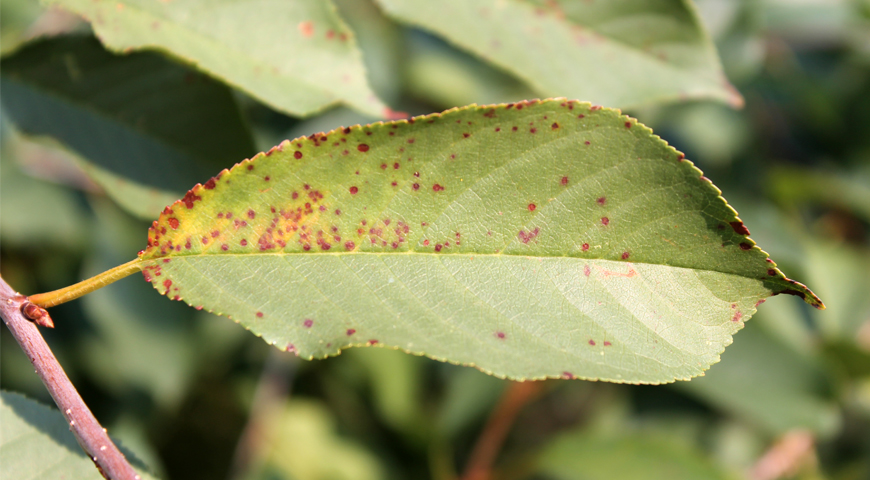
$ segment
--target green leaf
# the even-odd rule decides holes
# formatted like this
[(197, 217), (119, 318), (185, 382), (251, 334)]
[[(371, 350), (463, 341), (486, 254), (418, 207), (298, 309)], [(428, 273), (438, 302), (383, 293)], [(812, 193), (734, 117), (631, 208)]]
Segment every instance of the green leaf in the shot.
[[(8, 479), (53, 480), (64, 478), (75, 479), (99, 479), (103, 478), (92, 462), (80, 448), (61, 413), (20, 395), (3, 391), (0, 395), (0, 478)], [(143, 480), (154, 480), (152, 476), (144, 472), (140, 463), (127, 452), (124, 452), (127, 458), (136, 468)]]
[(767, 319), (758, 318), (743, 333), (721, 363), (701, 378), (679, 385), (681, 389), (698, 397), (711, 404), (738, 416), (774, 435), (780, 435), (795, 429), (810, 430), (822, 436), (829, 436), (837, 432), (840, 426), (839, 413), (834, 401), (825, 397), (826, 378), (830, 378), (814, 360), (805, 358), (788, 348), (780, 339), (764, 330), (761, 323)]
[(165, 211), (150, 230), (148, 244), (138, 260), (147, 280), (167, 296), (228, 316), (273, 344), (309, 359), (337, 354), (344, 347), (378, 344), (478, 368), (508, 378), (577, 377), (621, 382), (658, 383), (697, 376), (712, 364), (761, 299), (777, 293), (797, 294), (818, 307), (822, 304), (806, 287), (786, 278), (746, 234), (746, 228), (699, 170), (645, 127), (616, 111), (565, 100), (534, 101), (516, 104), (465, 108), (399, 122), (341, 129), (285, 142), (197, 186)]
[(624, 107), (689, 98), (711, 98), (742, 106), (742, 98), (725, 79), (712, 42), (703, 28), (692, 5), (683, 0), (625, 0), (616, 2), (488, 0), (484, 1), (448, 0), (437, 2), (422, 0), (377, 0), (387, 13), (402, 21), (417, 25), (435, 33), (526, 81), (542, 95), (578, 98), (600, 104)]
[(639, 433), (617, 437), (580, 432), (574, 432), (562, 436), (547, 446), (538, 461), (538, 472), (549, 478), (564, 480), (603, 480), (607, 479), (640, 480), (677, 480), (726, 479), (732, 477), (716, 466), (698, 450), (689, 445), (662, 436)]
[(150, 0), (45, 0), (45, 3), (57, 5), (81, 15), (90, 21), (96, 33), (107, 47), (120, 53), (136, 49), (154, 49), (167, 52), (240, 89), (277, 110), (298, 116), (312, 114), (338, 103), (343, 103), (375, 117), (390, 116), (390, 112), (372, 91), (367, 82), (361, 56), (353, 33), (337, 14), (331, 0), (299, 0), (291, 2), (274, 2), (267, 0), (226, 0), (219, 2), (157, 2)]
[(156, 54), (146, 53), (118, 56), (105, 51), (94, 38), (69, 37), (38, 42), (26, 47), (2, 62), (3, 107), (21, 130), (30, 134), (51, 136), (91, 163), (79, 162), (108, 193), (137, 215), (154, 218), (166, 203), (159, 203), (168, 196), (176, 198), (194, 182), (255, 151), (229, 88)]
[(362, 445), (338, 434), (333, 416), (322, 404), (308, 400), (291, 400), (271, 413), (261, 444), (264, 448), (258, 452), (257, 467), (243, 478), (250, 480), (270, 480), (280, 478), (303, 480), (333, 479), (338, 480), (373, 480), (386, 478), (384, 470), (377, 458)]

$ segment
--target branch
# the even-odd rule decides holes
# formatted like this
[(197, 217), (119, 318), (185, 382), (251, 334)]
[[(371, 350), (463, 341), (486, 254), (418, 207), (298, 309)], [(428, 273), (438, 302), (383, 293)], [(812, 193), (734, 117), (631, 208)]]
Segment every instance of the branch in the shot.
[(14, 290), (0, 277), (0, 314), (12, 334), (30, 360), (55, 402), (66, 419), (79, 444), (103, 476), (109, 480), (140, 480), (139, 476), (111, 440), (81, 398), (41, 335), (36, 325), (25, 317), (21, 307), (27, 308), (29, 316), (38, 315), (39, 324), (50, 324), (51, 320), (43, 310), (32, 308), (32, 304)]
[(540, 393), (545, 383), (541, 381), (528, 381), (524, 382), (511, 382), (488, 421), (472, 452), (461, 480), (490, 480), (492, 473), (492, 466), (519, 412)]

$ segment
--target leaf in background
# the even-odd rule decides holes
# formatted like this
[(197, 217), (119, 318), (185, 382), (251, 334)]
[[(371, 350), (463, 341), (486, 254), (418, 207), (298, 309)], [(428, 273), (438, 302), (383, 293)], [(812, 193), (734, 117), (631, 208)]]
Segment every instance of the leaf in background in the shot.
[(605, 480), (610, 479), (633, 480), (678, 480), (727, 479), (732, 477), (716, 466), (698, 450), (690, 445), (658, 435), (644, 434), (628, 434), (616, 437), (579, 431), (561, 436), (549, 444), (538, 459), (538, 472), (548, 478), (563, 480)]
[(813, 360), (805, 358), (787, 347), (775, 336), (763, 329), (758, 319), (741, 333), (740, 340), (730, 347), (729, 353), (717, 367), (691, 382), (679, 384), (679, 388), (767, 430), (771, 434), (778, 435), (793, 429), (808, 429), (822, 436), (834, 434), (840, 426), (839, 414), (835, 403), (822, 395), (829, 388), (826, 384), (826, 375)]
[[(94, 381), (116, 394), (127, 395), (133, 392), (146, 392), (158, 406), (172, 410), (176, 409), (185, 397), (194, 377), (197, 343), (202, 338), (193, 331), (195, 311), (175, 303), (162, 301), (148, 285), (141, 282), (124, 279), (83, 297), (82, 307), (92, 327), (93, 335), (88, 335), (81, 341), (80, 356), (94, 374)], [(129, 256), (129, 251), (136, 251), (129, 240), (132, 232), (141, 231), (141, 222), (134, 221), (105, 199), (96, 199), (92, 204), (96, 219), (91, 253), (85, 260), (82, 274), (84, 278), (110, 268)]]
[(0, 150), (2, 170), (0, 177), (0, 239), (7, 246), (24, 246), (32, 248), (38, 246), (49, 245), (75, 251), (85, 246), (90, 218), (71, 192), (59, 186), (32, 178), (23, 174), (10, 158), (16, 154), (12, 151), (19, 139), (10, 135), (4, 135), (2, 150)]
[(792, 293), (819, 307), (822, 303), (804, 286), (785, 278), (747, 236), (746, 228), (699, 170), (645, 127), (615, 111), (562, 99), (483, 107), (473, 106), (400, 122), (340, 129), (286, 142), (199, 185), (165, 210), (149, 232), (148, 246), (138, 260), (145, 276), (163, 294), (232, 318), (268, 341), (308, 359), (335, 355), (344, 347), (378, 344), (457, 363), (473, 365), (491, 374), (518, 379), (552, 377), (601, 379), (620, 382), (659, 383), (696, 376), (712, 364), (761, 299), (777, 293)]
[(27, 31), (44, 11), (37, 0), (4, 0), (0, 5), (0, 54), (6, 55), (18, 48), (26, 41), (28, 36)]
[(377, 0), (387, 13), (402, 21), (421, 26), (523, 79), (545, 96), (565, 96), (623, 108), (644, 104), (690, 98), (711, 98), (739, 106), (743, 101), (724, 76), (714, 46), (689, 2), (674, 0), (651, 2), (644, 0), (627, 0), (616, 2), (489, 0), (484, 1), (448, 0), (437, 2), (422, 0)]
[(158, 198), (186, 190), (190, 184), (254, 152), (252, 143), (229, 88), (151, 52), (119, 56), (106, 52), (94, 38), (68, 37), (39, 42), (27, 46), (2, 62), (3, 107), (20, 129), (30, 134), (51, 136), (92, 163), (88, 170), (95, 173), (93, 179), (104, 186), (109, 194), (119, 198), (129, 193), (130, 197), (119, 201), (137, 214), (155, 216), (156, 212), (142, 207), (152, 195)]
[[(0, 478), (7, 479), (52, 480), (67, 478), (72, 479), (99, 479), (103, 478), (92, 462), (81, 449), (60, 412), (17, 394), (3, 391), (0, 395)], [(144, 472), (141, 463), (125, 451), (127, 458), (140, 474), (143, 480), (154, 480), (152, 476)]]
[(96, 33), (107, 47), (118, 52), (128, 52), (134, 49), (154, 49), (167, 52), (242, 90), (275, 109), (297, 116), (312, 114), (338, 103), (344, 103), (374, 117), (390, 117), (390, 112), (369, 87), (354, 34), (338, 15), (332, 2), (327, 0), (299, 0), (291, 2), (276, 2), (268, 0), (225, 0), (218, 2), (156, 2), (152, 0), (45, 0), (50, 4), (58, 5), (81, 15), (90, 21)]
[(443, 42), (430, 35), (419, 32), (410, 32), (406, 41), (408, 53), (404, 67), (408, 93), (413, 96), (443, 108), (450, 108), (457, 105), (507, 103), (537, 96), (531, 88), (521, 81), (494, 66), (479, 61), (471, 55), (446, 46)]
[(336, 433), (335, 421), (330, 412), (322, 404), (306, 400), (291, 400), (281, 407), (280, 411), (271, 413), (267, 430), (264, 434), (263, 451), (259, 452), (258, 468), (243, 477), (248, 480), (270, 480), (278, 478), (290, 478), (298, 480), (375, 480), (385, 478), (385, 473), (377, 458), (359, 444)]

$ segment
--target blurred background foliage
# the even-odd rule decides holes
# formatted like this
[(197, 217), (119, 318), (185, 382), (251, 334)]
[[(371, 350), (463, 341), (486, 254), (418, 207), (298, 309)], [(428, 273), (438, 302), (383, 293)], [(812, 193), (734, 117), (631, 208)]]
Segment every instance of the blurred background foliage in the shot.
[[(548, 381), (519, 414), (495, 463), (496, 478), (622, 479), (775, 478), (857, 480), (870, 478), (870, 0), (695, 0), (705, 26), (714, 40), (727, 76), (746, 101), (743, 109), (701, 100), (633, 108), (628, 111), (684, 152), (721, 188), (759, 243), (790, 277), (811, 285), (829, 309), (816, 312), (795, 298), (771, 297), (704, 378), (663, 386), (637, 386), (575, 381)], [(478, 437), (509, 385), (475, 370), (376, 348), (353, 349), (327, 361), (305, 362), (270, 347), (231, 322), (162, 298), (148, 284), (133, 276), (52, 311), (58, 329), (43, 333), (96, 416), (161, 479), (454, 479), (463, 471)], [(52, 64), (39, 58), (57, 49), (88, 59), (78, 73), (94, 79), (84, 91), (68, 92), (88, 115), (73, 112), (62, 121), (118, 133), (139, 156), (86, 155), (69, 143), (98, 141), (71, 127), (68, 139), (24, 135), (3, 113), (0, 188), (0, 267), (4, 279), (20, 292), (33, 293), (59, 288), (131, 259), (145, 245), (148, 220), (191, 185), (285, 139), (377, 119), (340, 106), (307, 118), (293, 118), (155, 52), (119, 57), (106, 53), (77, 16), (27, 0), (2, 0), (0, 14), (5, 72), (41, 70), (43, 90), (53, 90)], [(369, 0), (336, 0), (339, 15), (355, 33), (373, 91), (391, 107), (417, 115), (462, 105), (513, 101), (539, 96), (524, 81), (425, 31), (394, 22)], [(9, 333), (0, 336), (0, 387), (52, 403)], [(94, 99), (125, 72), (146, 72), (138, 83), (105, 103)], [(28, 95), (12, 82), (3, 83), (4, 107)], [(173, 175), (134, 166), (157, 158)], [(233, 148), (208, 149), (216, 137)], [(26, 43), (42, 35), (52, 39), (34, 46)]]

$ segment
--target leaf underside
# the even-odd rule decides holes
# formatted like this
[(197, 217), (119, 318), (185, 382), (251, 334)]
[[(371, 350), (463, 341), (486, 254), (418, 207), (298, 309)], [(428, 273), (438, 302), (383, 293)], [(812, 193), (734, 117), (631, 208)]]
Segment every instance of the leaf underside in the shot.
[(379, 345), (476, 367), (488, 373), (513, 379), (579, 378), (638, 383), (660, 383), (697, 376), (710, 366), (766, 296), (790, 292), (819, 307), (822, 303), (805, 287), (786, 278), (748, 236), (748, 230), (701, 172), (646, 127), (614, 110), (559, 99), (484, 107), (472, 106), (404, 121), (346, 128), (289, 141), (224, 171), (167, 208), (149, 231), (148, 247), (139, 256), (145, 278), (167, 296), (232, 318), (270, 343), (309, 359), (335, 355), (348, 346)]
[(338, 15), (332, 2), (325, 0), (298, 0), (291, 2), (276, 2), (268, 0), (225, 0), (218, 2), (176, 2), (144, 0), (42, 0), (47, 4), (59, 6), (85, 17), (106, 46), (115, 51), (128, 53), (132, 49), (154, 49), (167, 52), (230, 84), (278, 110), (293, 115), (309, 115), (335, 104), (342, 103), (375, 117), (389, 117), (391, 113), (372, 91), (366, 80), (362, 58), (353, 33)]
[(601, 2), (537, 0), (485, 0), (470, 2), (463, 0), (376, 0), (386, 13), (400, 20), (434, 32), (461, 47), (521, 78), (542, 95), (561, 95), (624, 108), (645, 104), (689, 98), (711, 98), (737, 106), (742, 105), (743, 99), (724, 76), (715, 48), (690, 2), (679, 0), (626, 0)]

